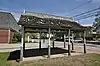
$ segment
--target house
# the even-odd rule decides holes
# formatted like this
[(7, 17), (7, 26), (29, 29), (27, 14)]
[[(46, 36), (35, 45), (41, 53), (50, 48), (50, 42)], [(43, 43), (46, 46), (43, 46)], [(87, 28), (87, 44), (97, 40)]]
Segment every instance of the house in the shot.
[(17, 22), (11, 13), (5, 12), (0, 12), (0, 43), (8, 43), (12, 42), (12, 39), (14, 35), (14, 32), (19, 32), (20, 27), (19, 26), (17, 23)]

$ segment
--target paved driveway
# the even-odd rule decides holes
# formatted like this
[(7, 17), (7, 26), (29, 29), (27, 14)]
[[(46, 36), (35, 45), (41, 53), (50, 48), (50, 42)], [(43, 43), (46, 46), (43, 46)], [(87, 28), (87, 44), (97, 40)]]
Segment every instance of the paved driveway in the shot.
[[(0, 52), (12, 52), (10, 51), (20, 50), (20, 47), (21, 43), (16, 43), (18, 44), (0, 44)], [(100, 53), (100, 45), (89, 44), (85, 44), (88, 46), (86, 46), (87, 50), (87, 53), (91, 53), (89, 52), (94, 53)], [(82, 53), (83, 51), (83, 43), (74, 43), (74, 45), (75, 51), (80, 52)], [(39, 48), (39, 43), (26, 43), (25, 46), (26, 44), (26, 49), (30, 49)], [(63, 42), (64, 43), (65, 42), (56, 41), (55, 43), (55, 47), (63, 48), (64, 46)], [(42, 41), (42, 48), (47, 48), (48, 46), (48, 42), (47, 40), (44, 44)], [(68, 44), (66, 41), (66, 50), (68, 48)], [(52, 40), (51, 42), (51, 48), (52, 46)]]

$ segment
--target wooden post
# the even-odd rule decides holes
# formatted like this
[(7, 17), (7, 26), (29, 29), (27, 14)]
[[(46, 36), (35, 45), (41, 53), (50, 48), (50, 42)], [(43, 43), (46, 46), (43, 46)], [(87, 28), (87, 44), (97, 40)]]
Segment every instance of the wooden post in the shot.
[(49, 40), (48, 47), (48, 58), (50, 58), (51, 52), (50, 44), (50, 40), (51, 36), (50, 37), (51, 30), (49, 26), (49, 37), (48, 42)]
[[(22, 26), (22, 33), (23, 33), (23, 51), (25, 50), (25, 27), (24, 26)], [(26, 13), (25, 9), (23, 13)], [(23, 53), (24, 53), (24, 52)]]
[(66, 35), (64, 33), (64, 48), (66, 48)]
[(52, 45), (54, 49), (55, 38), (55, 35), (53, 31), (53, 44)]
[(27, 37), (28, 43), (30, 42), (30, 36)]
[(54, 45), (55, 41), (53, 37), (53, 39), (53, 47), (54, 49)]
[(70, 56), (71, 55), (70, 44), (70, 30), (69, 28), (68, 35), (69, 40), (68, 43), (68, 55)]
[(41, 49), (41, 31), (40, 33), (39, 44), (39, 49)]
[(24, 26), (22, 26), (21, 31), (21, 39), (20, 52), (20, 60), (23, 61), (23, 56), (24, 44), (25, 37), (24, 36), (25, 32), (24, 31)]
[(72, 50), (74, 50), (74, 44), (73, 46), (74, 42), (74, 34), (72, 32)]
[(85, 37), (86, 35), (86, 31), (84, 31), (84, 53), (86, 53), (86, 41)]

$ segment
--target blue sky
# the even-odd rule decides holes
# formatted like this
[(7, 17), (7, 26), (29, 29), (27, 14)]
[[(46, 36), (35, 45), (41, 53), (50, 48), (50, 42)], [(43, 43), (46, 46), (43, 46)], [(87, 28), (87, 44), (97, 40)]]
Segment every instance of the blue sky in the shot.
[[(18, 13), (13, 13), (16, 18), (17, 19), (18, 19), (21, 13), (18, 12), (23, 12), (24, 10), (34, 12), (44, 13), (56, 15), (60, 16), (64, 16), (69, 17), (79, 14), (83, 12), (85, 12), (92, 9), (96, 8), (100, 6), (100, 0), (92, 0), (92, 2), (76, 9), (77, 10), (70, 10), (80, 5), (81, 4), (85, 3), (86, 2), (90, 0), (0, 0), (0, 9), (6, 10), (7, 11), (16, 12)], [(94, 17), (90, 17), (92, 18), (83, 19), (85, 20), (80, 20), (80, 24), (91, 25), (94, 21)]]

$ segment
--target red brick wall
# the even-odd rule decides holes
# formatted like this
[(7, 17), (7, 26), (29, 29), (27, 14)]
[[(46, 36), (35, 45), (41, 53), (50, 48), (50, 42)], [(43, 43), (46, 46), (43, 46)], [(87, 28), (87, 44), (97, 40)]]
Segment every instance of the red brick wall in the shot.
[(9, 30), (5, 29), (0, 29), (0, 43), (7, 43), (11, 42), (11, 41), (13, 37), (14, 32), (10, 31), (10, 39), (8, 39), (9, 35), (8, 32), (9, 34)]

